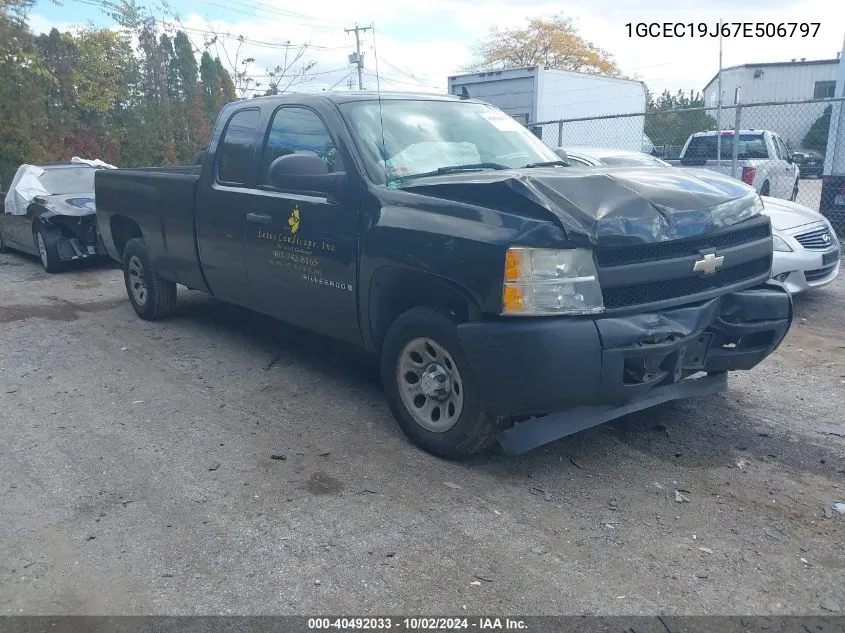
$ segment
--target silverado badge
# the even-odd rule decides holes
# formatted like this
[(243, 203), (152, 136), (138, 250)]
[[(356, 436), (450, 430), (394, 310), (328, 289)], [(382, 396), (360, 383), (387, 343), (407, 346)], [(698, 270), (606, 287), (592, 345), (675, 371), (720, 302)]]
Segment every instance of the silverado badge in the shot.
[(295, 234), (298, 230), (300, 222), (300, 213), (297, 205), (292, 211), (288, 219), (288, 223), (290, 230), (291, 234)]
[(701, 272), (705, 274), (710, 274), (715, 273), (715, 271), (723, 265), (724, 260), (724, 256), (718, 256), (714, 253), (709, 253), (704, 255), (702, 259), (696, 261), (693, 268), (693, 272)]

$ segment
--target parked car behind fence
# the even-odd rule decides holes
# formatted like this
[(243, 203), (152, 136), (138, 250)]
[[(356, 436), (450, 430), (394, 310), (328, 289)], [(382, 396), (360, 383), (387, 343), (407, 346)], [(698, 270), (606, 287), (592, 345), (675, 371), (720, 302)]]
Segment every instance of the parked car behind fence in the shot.
[[(549, 147), (584, 145), (584, 128), (593, 129), (595, 139), (603, 138), (603, 130), (609, 127), (615, 131), (626, 130), (630, 136), (638, 138), (643, 129), (655, 148), (653, 154), (665, 159), (676, 159), (690, 135), (711, 130), (768, 130), (778, 135), (790, 151), (802, 149), (818, 149), (812, 143), (810, 131), (831, 104), (836, 111), (837, 104), (845, 103), (845, 97), (831, 99), (818, 99), (803, 101), (768, 102), (764, 104), (723, 104), (718, 123), (716, 107), (706, 107), (647, 112), (614, 117), (600, 116), (569, 118), (560, 120), (532, 123), (539, 131), (539, 135)], [(820, 208), (820, 183), (812, 181), (812, 176), (799, 182), (797, 201), (816, 210)], [(841, 227), (845, 226), (845, 181), (837, 180), (827, 187), (828, 206), (833, 206), (837, 199), (844, 203), (835, 207)], [(834, 216), (825, 211), (836, 226)], [(735, 177), (741, 178), (741, 170)]]

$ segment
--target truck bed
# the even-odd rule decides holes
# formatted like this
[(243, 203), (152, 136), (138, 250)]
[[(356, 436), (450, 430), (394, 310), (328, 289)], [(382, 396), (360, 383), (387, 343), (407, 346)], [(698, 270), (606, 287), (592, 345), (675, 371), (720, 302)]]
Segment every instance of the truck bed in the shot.
[[(195, 201), (201, 166), (173, 167), (107, 170), (98, 171), (95, 182), (98, 223), (106, 244), (125, 244), (126, 239), (121, 239), (119, 222), (112, 221), (113, 215), (124, 215), (135, 219), (140, 227), (149, 250), (153, 266), (181, 284), (201, 290), (206, 290), (197, 252), (195, 221)], [(120, 261), (121, 253), (109, 253)]]

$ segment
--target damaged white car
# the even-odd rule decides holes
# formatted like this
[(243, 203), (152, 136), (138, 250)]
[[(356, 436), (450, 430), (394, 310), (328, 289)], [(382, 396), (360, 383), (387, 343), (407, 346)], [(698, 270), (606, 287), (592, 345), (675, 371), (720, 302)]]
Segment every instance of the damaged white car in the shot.
[(98, 234), (94, 201), (94, 174), (98, 169), (114, 167), (101, 161), (74, 158), (71, 162), (36, 165), (26, 164), (19, 167), (6, 195), (4, 212), (0, 216), (0, 252), (11, 249), (39, 256), (45, 271), (52, 273), (62, 271), (70, 261), (93, 258), (106, 255)]

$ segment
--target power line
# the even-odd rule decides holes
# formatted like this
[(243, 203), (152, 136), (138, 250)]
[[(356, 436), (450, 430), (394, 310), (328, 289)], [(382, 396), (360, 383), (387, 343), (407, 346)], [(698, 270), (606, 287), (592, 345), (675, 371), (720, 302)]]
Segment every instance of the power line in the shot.
[[(419, 83), (421, 82), (415, 82), (403, 81), (398, 79), (387, 77), (381, 74), (380, 78), (384, 81), (399, 86), (415, 86), (419, 88), (428, 88), (432, 90), (441, 90), (441, 88), (430, 85), (424, 84)], [(374, 78), (378, 78), (375, 74), (371, 73), (365, 71), (364, 74)]]
[[(303, 73), (303, 76), (308, 77), (325, 75), (345, 71), (349, 72), (347, 67), (343, 67), (330, 70), (314, 72), (310, 72), (310, 71)], [(265, 78), (269, 78), (269, 75), (265, 73), (266, 74), (257, 74), (243, 75), (247, 78), (256, 79)]]
[(338, 85), (344, 81), (349, 78), (351, 78), (352, 72), (351, 74), (351, 71), (346, 73), (346, 75), (336, 82), (330, 87), (327, 89), (328, 91), (332, 90), (338, 86)]
[[(227, 5), (207, 0), (203, 4), (214, 6), (228, 10), (233, 12), (233, 7), (245, 8), (287, 18), (293, 18), (302, 22), (315, 24), (327, 27), (335, 27), (343, 23), (343, 21), (320, 18), (281, 8), (256, 0), (227, 0)], [(98, 7), (112, 11), (118, 10), (118, 6), (111, 0), (71, 0), (71, 1)]]

